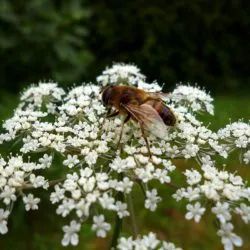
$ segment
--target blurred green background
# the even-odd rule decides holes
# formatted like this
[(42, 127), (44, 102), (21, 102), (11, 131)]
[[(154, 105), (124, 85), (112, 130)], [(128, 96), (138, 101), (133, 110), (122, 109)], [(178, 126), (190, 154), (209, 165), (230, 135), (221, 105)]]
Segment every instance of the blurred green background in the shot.
[(172, 1), (158, 0), (152, 1), (136, 0), (132, 1), (102, 0), (73, 0), (69, 1), (57, 0), (28, 0), (24, 1), (0, 0), (0, 55), (1, 61), (0, 78), (1, 90), (16, 92), (22, 90), (24, 85), (46, 79), (52, 79), (66, 86), (85, 81), (92, 81), (105, 67), (113, 62), (132, 62), (139, 66), (148, 77), (150, 81), (157, 80), (161, 83), (165, 82), (170, 89), (179, 81), (185, 81), (196, 82), (214, 92), (232, 92), (250, 89), (250, 78), (249, 74), (250, 56), (249, 32), (250, 22), (249, 14), (250, 6), (249, 1), (236, 0), (222, 1), (186, 0)]
[[(135, 63), (150, 81), (157, 80), (161, 83), (166, 83), (166, 90), (171, 91), (177, 82), (191, 82), (205, 87), (215, 98), (215, 117), (208, 116), (204, 118), (207, 123), (211, 122), (211, 129), (219, 129), (231, 120), (235, 121), (241, 118), (250, 119), (250, 76), (249, 72), (250, 58), (249, 28), (250, 24), (250, 1), (236, 0), (223, 1), (187, 0), (171, 1), (159, 0), (151, 1), (139, 0), (129, 1), (107, 0), (73, 0), (69, 1), (55, 0), (28, 0), (24, 1), (0, 0), (0, 120), (6, 119), (11, 116), (18, 102), (18, 95), (25, 87), (40, 80), (57, 80), (64, 88), (87, 81), (95, 81), (95, 77), (114, 62)], [(141, 232), (153, 230), (163, 239), (172, 241), (187, 250), (216, 250), (223, 249), (215, 230), (215, 221), (208, 215), (200, 224), (184, 221), (184, 204), (179, 210), (170, 195), (174, 192), (168, 187), (162, 187), (161, 194), (165, 195), (165, 202), (161, 204), (158, 213), (141, 212), (137, 208), (137, 214), (142, 220), (139, 225)], [(72, 249), (59, 246), (62, 235), (61, 226), (69, 222), (55, 215), (55, 207), (50, 204), (45, 193), (38, 194), (47, 198), (41, 203), (39, 211), (25, 213), (21, 202), (16, 203), (9, 225), (10, 233), (0, 237), (0, 250), (45, 250)], [(81, 233), (80, 244), (76, 249), (104, 249), (108, 244), (108, 240), (96, 240), (88, 225), (84, 225)], [(250, 249), (249, 228), (236, 220), (236, 232), (243, 236), (245, 244), (241, 249)], [(235, 159), (228, 162), (229, 168), (238, 170), (249, 180), (249, 168), (239, 167)], [(176, 162), (178, 168), (192, 167), (194, 162)], [(10, 151), (7, 147), (1, 147), (2, 155)], [(141, 200), (136, 198), (138, 208), (143, 205)], [(130, 221), (125, 221), (125, 227), (129, 229)]]

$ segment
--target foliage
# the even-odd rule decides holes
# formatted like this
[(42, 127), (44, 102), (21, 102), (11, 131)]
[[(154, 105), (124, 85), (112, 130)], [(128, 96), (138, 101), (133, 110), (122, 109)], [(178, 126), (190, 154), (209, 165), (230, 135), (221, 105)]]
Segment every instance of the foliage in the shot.
[(73, 82), (81, 77), (86, 73), (88, 65), (92, 60), (92, 56), (86, 47), (86, 40), (88, 33), (86, 22), (90, 15), (89, 9), (85, 7), (84, 2), (79, 0), (65, 1), (37, 0), (32, 0), (21, 2), (4, 0), (0, 2), (0, 46), (1, 70), (1, 87), (11, 90), (17, 90), (18, 85), (24, 83), (37, 82), (42, 76), (46, 79), (56, 79), (63, 83)]
[(176, 82), (185, 81), (197, 82), (213, 92), (245, 89), (249, 89), (249, 66), (249, 58), (245, 56), (249, 49), (248, 42), (245, 36), (248, 32), (250, 20), (248, 13), (249, 5), (248, 1), (203, 1), (199, 0), (193, 1), (170, 1), (160, 0), (148, 2), (139, 0), (119, 2), (115, 0), (105, 1), (90, 1), (90, 7), (93, 11), (89, 28), (90, 32), (90, 43), (92, 49), (99, 60), (96, 61), (93, 74), (99, 74), (103, 67), (113, 62), (133, 62), (141, 67), (144, 72), (148, 72), (148, 76), (151, 81), (156, 79), (160, 82), (166, 82), (167, 86), (175, 87)]
[(243, 0), (235, 1), (168, 1), (160, 0), (148, 2), (139, 0), (122, 2), (115, 0), (104, 1), (76, 0), (69, 1), (57, 0), (30, 0), (22, 2), (4, 0), (0, 1), (0, 54), (1, 62), (0, 81), (1, 87), (14, 91), (22, 84), (37, 82), (42, 78), (47, 79), (52, 79), (68, 85), (92, 79), (107, 65), (111, 65), (113, 61), (133, 62), (141, 66), (144, 71), (149, 73), (149, 79), (153, 80), (157, 77), (160, 82), (166, 82), (168, 87), (174, 87), (176, 82), (184, 81), (197, 82), (216, 92), (249, 90), (249, 59), (246, 55), (249, 50), (248, 41), (245, 37), (248, 32), (250, 20), (248, 13), (249, 6), (248, 2)]

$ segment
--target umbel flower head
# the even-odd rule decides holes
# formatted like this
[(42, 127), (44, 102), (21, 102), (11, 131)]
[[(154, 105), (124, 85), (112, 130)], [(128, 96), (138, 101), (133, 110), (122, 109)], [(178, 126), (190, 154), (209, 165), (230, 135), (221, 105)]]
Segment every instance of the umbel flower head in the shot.
[[(166, 204), (158, 189), (159, 185), (175, 185), (172, 181), (172, 176), (179, 172), (174, 165), (174, 159), (193, 159), (200, 165), (195, 169), (186, 169), (183, 173), (187, 183), (176, 190), (173, 196), (176, 201), (186, 200), (187, 207), (186, 219), (199, 222), (204, 214), (210, 212), (219, 220), (218, 234), (222, 239), (223, 247), (228, 250), (241, 245), (242, 239), (233, 232), (232, 219), (234, 214), (240, 215), (245, 224), (250, 220), (249, 213), (250, 189), (239, 175), (221, 169), (214, 159), (214, 155), (227, 158), (232, 151), (239, 148), (243, 150), (243, 162), (248, 163), (250, 133), (246, 132), (250, 124), (241, 121), (216, 132), (212, 131), (197, 118), (196, 113), (206, 112), (213, 114), (212, 97), (203, 90), (196, 87), (180, 85), (164, 101), (173, 111), (178, 119), (176, 126), (168, 129), (165, 137), (160, 139), (147, 131), (147, 136), (152, 157), (150, 157), (138, 123), (132, 120), (123, 125), (123, 116), (117, 116), (111, 119), (106, 117), (107, 111), (99, 97), (101, 89), (107, 84), (130, 85), (149, 91), (160, 91), (161, 87), (157, 83), (149, 84), (136, 66), (117, 63), (97, 77), (98, 86), (90, 83), (75, 87), (66, 92), (56, 83), (40, 83), (29, 88), (22, 94), (20, 103), (13, 116), (3, 123), (4, 133), (0, 134), (0, 144), (19, 141), (18, 151), (6, 157), (0, 157), (0, 196), (1, 200), (0, 217), (0, 233), (5, 234), (8, 230), (7, 222), (12, 210), (13, 204), (21, 195), (26, 211), (38, 209), (41, 199), (31, 193), (32, 189), (42, 188), (50, 192), (50, 201), (55, 207), (56, 214), (68, 220), (68, 225), (62, 227), (64, 234), (62, 245), (77, 245), (80, 240), (79, 233), (84, 224), (91, 223), (91, 227), (98, 237), (107, 237), (115, 226), (109, 215), (114, 213), (119, 221), (134, 216), (131, 195), (138, 187), (142, 190), (141, 197), (144, 201), (139, 209), (146, 209), (152, 212), (157, 211), (158, 204)], [(151, 233), (145, 236), (122, 238), (112, 246), (121, 249), (177, 249), (174, 244), (158, 240), (155, 234)], [(45, 173), (55, 166), (54, 157), (55, 153), (61, 157), (61, 170), (59, 180), (56, 176), (45, 177)], [(35, 152), (39, 157), (35, 162), (31, 156)], [(242, 128), (242, 132), (236, 132), (238, 128)], [(124, 125), (122, 137), (119, 136)], [(47, 188), (53, 185), (53, 189)]]

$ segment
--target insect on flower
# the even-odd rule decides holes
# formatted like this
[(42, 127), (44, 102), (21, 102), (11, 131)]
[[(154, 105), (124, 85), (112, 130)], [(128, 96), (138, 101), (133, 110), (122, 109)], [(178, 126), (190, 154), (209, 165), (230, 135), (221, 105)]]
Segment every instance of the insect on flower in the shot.
[[(141, 89), (129, 86), (117, 86), (107, 85), (102, 91), (101, 96), (103, 104), (108, 107), (108, 112), (107, 117), (113, 117), (119, 114), (125, 116), (122, 126), (119, 142), (120, 142), (122, 136), (123, 128), (124, 124), (130, 120), (130, 118), (138, 123), (139, 125), (149, 153), (150, 158), (152, 156), (147, 138), (146, 131), (154, 135), (159, 138), (164, 138), (166, 135), (168, 126), (174, 126), (176, 123), (176, 117), (171, 109), (164, 103), (163, 99), (166, 95), (165, 93), (157, 92), (147, 92)], [(112, 108), (115, 108), (115, 112), (111, 113)]]

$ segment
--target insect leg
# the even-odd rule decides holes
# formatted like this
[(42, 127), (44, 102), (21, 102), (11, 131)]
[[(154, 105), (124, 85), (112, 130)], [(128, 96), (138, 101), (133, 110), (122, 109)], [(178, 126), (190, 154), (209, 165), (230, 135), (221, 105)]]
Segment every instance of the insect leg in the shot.
[(121, 126), (120, 137), (119, 135), (118, 145), (119, 147), (122, 138), (124, 126), (124, 124), (128, 122), (131, 116), (129, 113), (127, 116), (123, 121)]
[(124, 124), (128, 122), (131, 117), (131, 116), (129, 113), (125, 119), (124, 119), (122, 123), (121, 130), (119, 138), (118, 145), (118, 147), (120, 143), (122, 138), (124, 126)]
[(149, 144), (146, 134), (145, 136), (145, 131), (143, 127), (143, 123), (140, 122), (139, 124), (141, 129), (142, 135), (142, 136), (144, 139), (145, 140), (149, 155), (150, 160), (152, 158), (152, 154), (150, 150)]
[(123, 122), (124, 124), (128, 122), (131, 117), (131, 115), (129, 113)]
[(108, 118), (116, 116), (119, 114), (119, 111), (114, 111), (116, 112), (111, 113), (111, 108), (109, 108), (106, 115), (106, 118)]

